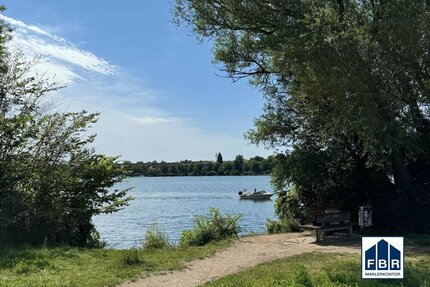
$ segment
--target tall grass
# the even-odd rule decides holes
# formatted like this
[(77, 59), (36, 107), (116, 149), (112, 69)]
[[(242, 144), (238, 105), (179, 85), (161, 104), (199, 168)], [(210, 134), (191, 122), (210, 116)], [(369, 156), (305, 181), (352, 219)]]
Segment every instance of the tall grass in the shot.
[(145, 238), (143, 242), (143, 248), (148, 249), (160, 249), (173, 247), (169, 240), (168, 236), (165, 230), (159, 224), (155, 223), (151, 225), (150, 225), (146, 231), (145, 236)]
[(230, 214), (222, 215), (219, 209), (211, 208), (209, 210), (209, 216), (203, 215), (196, 215), (194, 221), (194, 229), (183, 231), (180, 240), (180, 246), (202, 246), (212, 241), (217, 241), (228, 238), (237, 237), (241, 227), (238, 226), (238, 221), (242, 215), (232, 215)]
[(124, 252), (122, 255), (121, 260), (124, 265), (132, 266), (135, 265), (139, 265), (143, 263), (144, 263), (142, 251), (141, 249), (133, 248), (132, 248), (124, 251)]

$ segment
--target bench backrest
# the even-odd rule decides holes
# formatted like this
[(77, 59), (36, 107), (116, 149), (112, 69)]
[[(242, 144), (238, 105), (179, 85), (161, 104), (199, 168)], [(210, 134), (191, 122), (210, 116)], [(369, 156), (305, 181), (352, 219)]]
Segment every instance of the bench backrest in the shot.
[(315, 219), (317, 225), (323, 225), (321, 226), (332, 225), (345, 224), (350, 222), (350, 219), (351, 215), (349, 211), (342, 211), (342, 212), (317, 215)]

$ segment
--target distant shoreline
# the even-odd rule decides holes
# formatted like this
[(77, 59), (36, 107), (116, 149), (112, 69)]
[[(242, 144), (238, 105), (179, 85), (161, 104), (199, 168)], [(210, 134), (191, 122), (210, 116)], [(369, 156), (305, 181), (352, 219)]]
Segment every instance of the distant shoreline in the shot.
[(129, 161), (122, 162), (122, 166), (129, 171), (131, 176), (161, 177), (172, 176), (230, 176), (253, 175), (270, 175), (275, 164), (275, 160), (273, 156), (269, 156), (268, 158), (258, 157), (258, 156), (248, 159), (244, 159), (242, 155), (237, 155), (235, 159), (231, 161), (223, 161), (219, 153), (217, 161), (192, 161), (186, 160), (178, 162), (159, 162), (155, 161), (151, 162), (137, 162), (133, 163)]
[(250, 176), (270, 176), (270, 174), (242, 174), (240, 175), (157, 175), (153, 176), (143, 175), (131, 175), (128, 177), (144, 177), (153, 178), (172, 177), (231, 177)]

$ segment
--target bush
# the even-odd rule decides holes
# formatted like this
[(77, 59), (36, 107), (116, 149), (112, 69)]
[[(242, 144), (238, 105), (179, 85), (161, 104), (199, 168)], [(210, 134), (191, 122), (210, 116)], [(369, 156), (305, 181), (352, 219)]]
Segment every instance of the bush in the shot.
[(313, 216), (309, 208), (306, 208), (304, 204), (301, 202), (300, 197), (298, 191), (294, 186), (290, 186), (288, 191), (279, 193), (278, 197), (275, 202), (275, 212), (278, 216), (278, 217), (282, 219), (287, 218), (292, 218), (296, 219), (299, 223), (303, 224), (307, 223), (311, 221)]
[(160, 249), (167, 248), (171, 247), (168, 236), (164, 229), (163, 229), (157, 224), (153, 224), (147, 228), (145, 235), (145, 238), (143, 243), (143, 247), (146, 249)]
[(237, 236), (240, 231), (240, 228), (237, 223), (241, 216), (242, 215), (229, 215), (231, 214), (222, 215), (219, 209), (209, 208), (210, 216), (200, 215), (196, 215), (194, 221), (195, 221), (193, 229), (183, 231), (180, 240), (180, 244), (183, 246), (202, 246), (212, 241), (216, 241)]
[(266, 229), (269, 234), (287, 233), (292, 232), (299, 232), (300, 230), (300, 226), (298, 222), (294, 219), (292, 218), (286, 218), (279, 220), (275, 220), (267, 219), (266, 224)]
[(0, 111), (0, 244), (9, 245), (21, 244), (48, 245), (66, 244), (76, 246), (101, 246), (92, 219), (95, 215), (114, 212), (126, 206), (131, 199), (127, 194), (127, 190), (111, 189), (115, 184), (122, 181), (127, 175), (116, 157), (109, 157), (95, 153), (93, 145), (96, 136), (91, 136), (88, 129), (97, 122), (98, 114), (84, 111), (63, 113), (50, 111), (47, 104), (53, 92), (62, 87), (42, 77), (35, 77), (33, 72), (34, 62), (26, 62), (23, 53), (3, 53), (5, 24), (0, 20)]

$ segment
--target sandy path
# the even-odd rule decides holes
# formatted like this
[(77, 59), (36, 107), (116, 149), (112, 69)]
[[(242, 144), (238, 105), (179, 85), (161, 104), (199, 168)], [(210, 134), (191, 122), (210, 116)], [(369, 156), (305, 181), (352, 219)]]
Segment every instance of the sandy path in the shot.
[(264, 235), (242, 238), (229, 247), (216, 253), (213, 257), (189, 262), (184, 270), (156, 275), (140, 279), (134, 282), (124, 284), (120, 287), (187, 287), (198, 286), (212, 280), (245, 270), (258, 264), (280, 258), (292, 256), (303, 253), (315, 251), (324, 252), (349, 252), (360, 253), (360, 243), (356, 238), (331, 241), (337, 245), (331, 245), (330, 242), (323, 244), (315, 244), (315, 236), (308, 233), (289, 233), (291, 234), (268, 235)]

